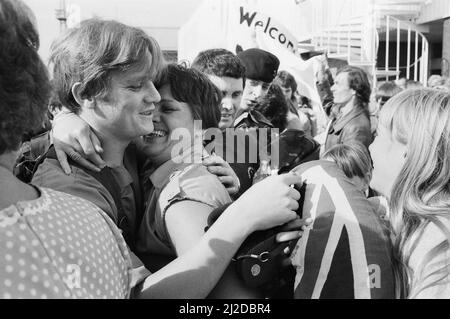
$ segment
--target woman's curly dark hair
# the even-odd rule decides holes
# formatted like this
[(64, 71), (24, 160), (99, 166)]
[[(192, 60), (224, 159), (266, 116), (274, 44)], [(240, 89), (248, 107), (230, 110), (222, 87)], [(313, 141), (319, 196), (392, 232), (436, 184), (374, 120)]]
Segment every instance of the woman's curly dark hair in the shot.
[(42, 125), (44, 119), (50, 92), (50, 87), (47, 69), (37, 53), (39, 42), (38, 33), (33, 23), (34, 17), (30, 9), (19, 0), (0, 0), (0, 115), (0, 154), (17, 149), (21, 142), (24, 134), (37, 128)]
[(286, 127), (288, 122), (287, 118), (289, 107), (286, 100), (280, 85), (272, 83), (266, 95), (258, 100), (258, 103), (255, 109), (261, 113), (277, 128), (282, 132)]

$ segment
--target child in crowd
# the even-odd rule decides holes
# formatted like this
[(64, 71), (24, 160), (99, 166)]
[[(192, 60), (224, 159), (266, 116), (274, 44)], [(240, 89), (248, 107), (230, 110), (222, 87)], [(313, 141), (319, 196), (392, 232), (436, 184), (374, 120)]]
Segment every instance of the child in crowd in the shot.
[(371, 159), (366, 147), (359, 143), (353, 143), (351, 144), (339, 144), (333, 147), (325, 153), (323, 154), (322, 158), (328, 160), (335, 162), (337, 165), (355, 185), (360, 190), (368, 197), (370, 202), (377, 212), (380, 217), (385, 218), (387, 211), (387, 202), (385, 198), (381, 196), (375, 196), (374, 191), (369, 186), (372, 175), (373, 168)]
[(327, 160), (334, 161), (337, 165), (355, 185), (360, 190), (367, 195), (369, 194), (369, 183), (371, 178), (372, 166), (370, 156), (366, 148), (362, 144), (356, 143), (349, 144), (339, 144), (332, 147), (327, 152), (323, 154), (322, 158)]

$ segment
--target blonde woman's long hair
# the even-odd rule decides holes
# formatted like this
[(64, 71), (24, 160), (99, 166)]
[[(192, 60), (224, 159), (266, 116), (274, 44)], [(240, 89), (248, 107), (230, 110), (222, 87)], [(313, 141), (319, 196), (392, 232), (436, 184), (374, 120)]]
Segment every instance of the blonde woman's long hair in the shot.
[[(426, 276), (424, 274), (426, 263), (449, 250), (450, 231), (441, 220), (450, 218), (450, 93), (425, 88), (404, 91), (393, 97), (386, 103), (380, 114), (380, 124), (390, 130), (393, 139), (406, 145), (405, 163), (393, 186), (389, 204), (392, 233), (397, 298), (413, 298), (424, 289), (444, 283), (450, 272), (449, 264), (440, 265), (439, 269)], [(421, 265), (419, 271), (413, 273), (408, 266), (412, 253), (417, 246), (426, 228), (431, 223), (435, 224), (448, 238), (430, 251)]]

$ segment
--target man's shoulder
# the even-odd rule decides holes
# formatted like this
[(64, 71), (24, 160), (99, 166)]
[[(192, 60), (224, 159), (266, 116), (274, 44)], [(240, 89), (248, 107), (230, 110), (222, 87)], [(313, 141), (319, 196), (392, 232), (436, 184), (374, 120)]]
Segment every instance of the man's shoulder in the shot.
[(239, 127), (237, 126), (242, 125), (247, 118), (249, 114), (247, 113), (249, 112), (244, 112), (242, 113), (236, 117), (235, 121), (234, 122), (234, 127)]
[(73, 169), (71, 174), (66, 174), (61, 167), (56, 159), (51, 159), (47, 158), (40, 164), (34, 174), (31, 182), (38, 186), (45, 187), (57, 190), (61, 187), (60, 186), (74, 183), (76, 178), (76, 174)]
[(95, 178), (84, 170), (75, 166), (71, 166), (71, 173), (67, 175), (63, 170), (56, 159), (47, 158), (40, 164), (33, 177), (31, 183), (37, 186), (48, 188), (82, 198), (91, 202), (108, 214), (112, 219), (116, 214), (116, 209), (113, 198), (107, 189)]
[(273, 128), (272, 124), (264, 115), (259, 112), (255, 110), (251, 110), (253, 111), (245, 111), (241, 113), (243, 114), (238, 115), (235, 121), (234, 122), (234, 127), (237, 128)]
[(368, 147), (372, 141), (372, 136), (371, 123), (369, 117), (365, 114), (360, 114), (347, 123), (343, 128), (343, 135), (346, 139), (348, 136), (352, 136), (363, 143)]
[(71, 173), (67, 175), (63, 170), (58, 161), (58, 160), (50, 158), (46, 158), (38, 167), (33, 177), (32, 182), (45, 187), (56, 189), (61, 185), (72, 184), (82, 184), (87, 186), (87, 187), (91, 186), (97, 188), (100, 186), (103, 187), (99, 181), (85, 170), (76, 166), (70, 165)]
[(367, 128), (365, 127), (370, 127), (370, 116), (364, 112), (362, 112), (359, 114), (350, 121), (349, 124), (351, 126), (362, 127)]
[[(84, 193), (92, 195), (92, 191), (99, 193), (107, 192), (106, 188), (93, 176), (81, 168), (74, 166), (70, 166), (71, 170), (71, 174), (66, 174), (56, 159), (46, 158), (38, 167), (34, 175), (31, 183), (35, 185), (52, 189), (80, 197), (85, 198)], [(85, 196), (89, 198), (93, 196)]]
[(234, 141), (234, 143), (257, 143), (258, 136), (256, 128), (248, 128), (238, 127), (236, 128), (228, 128), (223, 132), (222, 139), (223, 142), (232, 143), (230, 142)]
[(260, 128), (273, 128), (273, 125), (270, 120), (267, 119), (263, 114), (256, 110), (253, 110), (250, 114), (252, 118), (256, 121), (257, 126)]

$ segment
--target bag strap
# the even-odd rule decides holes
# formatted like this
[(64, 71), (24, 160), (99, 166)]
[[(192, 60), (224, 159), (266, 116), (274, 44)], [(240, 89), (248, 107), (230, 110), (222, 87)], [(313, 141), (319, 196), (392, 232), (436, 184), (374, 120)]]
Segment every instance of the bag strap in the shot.
[(239, 255), (231, 260), (236, 261), (247, 258), (258, 259), (261, 263), (265, 263), (271, 261), (275, 258), (281, 255), (284, 250), (285, 250), (288, 246), (291, 252), (293, 248), (294, 248), (296, 243), (299, 240), (290, 240), (292, 241), (282, 242), (276, 245), (275, 248), (269, 251), (264, 251), (258, 254)]

